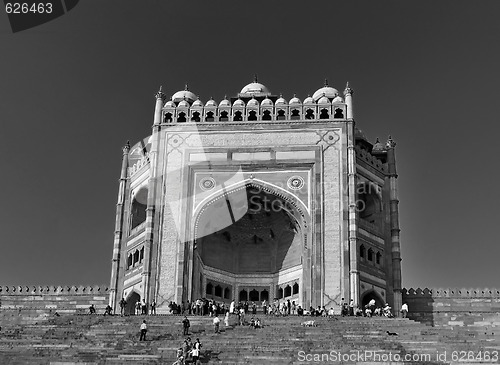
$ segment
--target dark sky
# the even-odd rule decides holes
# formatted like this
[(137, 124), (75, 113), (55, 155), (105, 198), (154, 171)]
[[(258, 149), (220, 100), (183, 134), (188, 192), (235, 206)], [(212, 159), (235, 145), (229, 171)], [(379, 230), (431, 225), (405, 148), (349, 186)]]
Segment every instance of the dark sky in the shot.
[(500, 242), (497, 231), (500, 215), (497, 183), (500, 178), (496, 148), (499, 133), (500, 79), (500, 1), (490, 1), (222, 1), (82, 1), (66, 15), (44, 25), (13, 34), (4, 11), (0, 16), (0, 152), (1, 232), (0, 285), (31, 284), (109, 284), (115, 213), (122, 148), (127, 139), (134, 143), (150, 134), (154, 109), (154, 95), (161, 84), (168, 97), (186, 84), (204, 101), (236, 95), (256, 75), (272, 92), (290, 99), (295, 92), (302, 100), (322, 86), (325, 78), (341, 92), (348, 80), (354, 91), (356, 123), (372, 141), (392, 135), (397, 143), (403, 271), (403, 284), (407, 287), (500, 287)]

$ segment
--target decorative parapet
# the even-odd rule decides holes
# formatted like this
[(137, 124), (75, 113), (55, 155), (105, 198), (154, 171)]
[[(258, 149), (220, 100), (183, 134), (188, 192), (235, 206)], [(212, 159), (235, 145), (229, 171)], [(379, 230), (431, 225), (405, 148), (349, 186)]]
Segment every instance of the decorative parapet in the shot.
[(367, 151), (363, 149), (358, 146), (355, 147), (356, 152), (356, 156), (361, 160), (367, 163), (371, 166), (378, 170), (383, 172), (387, 172), (387, 169), (385, 164), (380, 160)]
[(49, 295), (82, 294), (108, 294), (109, 288), (105, 286), (85, 286), (79, 285), (81, 286), (0, 286), (0, 295)]
[(149, 153), (146, 153), (143, 157), (136, 162), (133, 166), (129, 167), (129, 176), (131, 176), (135, 174), (137, 172), (144, 166), (148, 164), (149, 164)]
[(407, 289), (406, 288), (402, 290), (402, 295), (408, 299), (428, 297), (433, 298), (462, 298), (466, 299), (471, 298), (500, 298), (500, 289), (496, 288), (495, 289), (491, 288), (435, 288), (431, 289), (427, 288), (423, 289), (420, 288), (414, 289), (413, 288)]
[(279, 105), (275, 105), (270, 99), (265, 99), (266, 104), (260, 105), (255, 98), (250, 105), (245, 104), (240, 98), (232, 106), (228, 103), (222, 105), (216, 106), (212, 103), (202, 107), (201, 103), (191, 106), (185, 105), (188, 103), (181, 103), (177, 106), (171, 102), (167, 102), (162, 110), (162, 124), (172, 124), (188, 122), (218, 122), (222, 123), (227, 122), (279, 121), (288, 120), (302, 120), (305, 122), (312, 120), (346, 120), (347, 105), (342, 102), (336, 102), (325, 104), (319, 104), (315, 102), (310, 104), (303, 104), (299, 102), (293, 104), (283, 103)]

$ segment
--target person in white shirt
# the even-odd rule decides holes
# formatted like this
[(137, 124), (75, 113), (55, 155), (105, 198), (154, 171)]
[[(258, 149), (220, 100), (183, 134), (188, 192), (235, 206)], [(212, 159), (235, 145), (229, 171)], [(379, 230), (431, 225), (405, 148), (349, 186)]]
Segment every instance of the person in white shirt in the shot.
[(406, 318), (408, 313), (408, 307), (407, 303), (403, 303), (402, 307), (401, 308), (402, 318)]
[(146, 341), (146, 337), (147, 329), (146, 321), (144, 319), (143, 322), (140, 327), (140, 337), (139, 341)]

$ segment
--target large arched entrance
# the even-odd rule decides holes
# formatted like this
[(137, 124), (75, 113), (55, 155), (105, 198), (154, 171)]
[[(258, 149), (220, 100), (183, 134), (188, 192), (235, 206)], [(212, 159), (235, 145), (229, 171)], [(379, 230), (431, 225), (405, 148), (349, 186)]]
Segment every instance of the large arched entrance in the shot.
[[(232, 300), (241, 301), (260, 302), (264, 300), (287, 299), (302, 304), (306, 295), (303, 289), (308, 286), (308, 275), (303, 275), (309, 264), (307, 251), (308, 227), (306, 215), (297, 202), (283, 192), (255, 183), (248, 183), (228, 192), (223, 192), (206, 204), (199, 212), (196, 221), (193, 257), (192, 298), (205, 298), (228, 302)], [(225, 223), (221, 217), (226, 217)]]

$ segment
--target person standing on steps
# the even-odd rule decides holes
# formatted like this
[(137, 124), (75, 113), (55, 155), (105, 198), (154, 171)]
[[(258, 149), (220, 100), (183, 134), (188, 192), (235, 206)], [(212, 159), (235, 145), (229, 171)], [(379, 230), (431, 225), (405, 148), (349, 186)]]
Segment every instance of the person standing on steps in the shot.
[(403, 304), (401, 308), (402, 318), (407, 318), (408, 310), (408, 306), (406, 302), (404, 303)]
[(143, 322), (140, 327), (140, 337), (139, 341), (146, 341), (147, 325), (145, 320), (143, 320)]
[(188, 335), (189, 333), (190, 322), (186, 315), (185, 317), (184, 315), (184, 320), (182, 321), (183, 327), (183, 335)]
[(193, 364), (196, 365), (200, 364), (200, 360), (199, 360), (201, 348), (202, 346), (200, 341), (199, 338), (197, 338), (192, 350)]
[(220, 319), (218, 317), (217, 313), (215, 313), (213, 321), (214, 329), (215, 333), (219, 333)]

